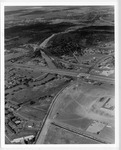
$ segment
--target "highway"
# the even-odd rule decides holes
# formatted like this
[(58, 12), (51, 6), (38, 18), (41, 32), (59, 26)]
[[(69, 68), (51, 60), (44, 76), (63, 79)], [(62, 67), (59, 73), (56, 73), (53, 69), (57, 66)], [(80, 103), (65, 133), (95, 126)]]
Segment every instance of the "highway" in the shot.
[(51, 69), (47, 67), (42, 67), (33, 65), (29, 66), (31, 65), (27, 65), (23, 64), (25, 65), (19, 64), (14, 64), (12, 65), (16, 68), (19, 68), (31, 70), (44, 72), (49, 73), (63, 75), (65, 76), (78, 77), (78, 74), (80, 78), (83, 77), (93, 80), (98, 80), (96, 81), (104, 82), (112, 84), (114, 84), (114, 79), (99, 75), (95, 75), (87, 73), (82, 73), (75, 71), (71, 71), (59, 69)]
[(47, 55), (42, 51), (41, 50), (41, 54), (42, 56), (45, 60), (50, 68), (54, 68), (55, 70), (56, 67), (50, 57)]
[(52, 122), (51, 114), (55, 105), (57, 102), (57, 98), (61, 92), (65, 89), (67, 88), (65, 87), (67, 87), (71, 84), (69, 83), (67, 84), (57, 93), (52, 102), (50, 105), (49, 110), (48, 108), (47, 114), (44, 119), (42, 123), (42, 124), (41, 128), (36, 137), (35, 142), (37, 144), (43, 144), (44, 142), (44, 140), (50, 125)]

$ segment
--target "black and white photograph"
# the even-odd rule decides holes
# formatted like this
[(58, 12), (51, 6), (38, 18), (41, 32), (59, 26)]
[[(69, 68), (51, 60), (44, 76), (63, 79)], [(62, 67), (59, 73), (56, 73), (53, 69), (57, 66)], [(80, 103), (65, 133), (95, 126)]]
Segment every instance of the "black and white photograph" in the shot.
[(115, 5), (107, 5), (26, 5), (5, 5), (4, 10), (4, 88), (4, 137), (5, 145), (43, 145), (56, 144), (91, 145), (110, 144), (112, 145), (116, 143), (115, 110), (116, 99), (115, 96), (115, 55), (116, 51), (115, 46)]

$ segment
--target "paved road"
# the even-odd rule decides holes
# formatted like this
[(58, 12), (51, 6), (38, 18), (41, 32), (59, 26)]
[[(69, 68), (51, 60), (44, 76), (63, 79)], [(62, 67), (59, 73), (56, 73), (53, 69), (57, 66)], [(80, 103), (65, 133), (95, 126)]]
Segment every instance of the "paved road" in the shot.
[(11, 142), (7, 136), (5, 134), (5, 143), (7, 144), (11, 144)]
[(30, 70), (28, 69), (33, 70), (37, 70), (37, 71), (41, 70), (39, 71), (49, 73), (63, 75), (67, 76), (76, 77), (79, 75), (80, 78), (83, 77), (93, 80), (97, 80), (101, 82), (105, 82), (107, 83), (114, 84), (114, 79), (106, 77), (99, 75), (94, 75), (87, 73), (83, 73), (65, 70), (59, 69), (52, 69), (45, 67), (40, 67), (33, 65), (29, 66), (31, 65), (14, 64), (12, 65), (15, 66), (17, 68), (21, 68), (25, 69), (23, 68)]
[(46, 117), (45, 117), (43, 122), (42, 125), (41, 129), (37, 136), (37, 138), (35, 142), (37, 144), (43, 144), (47, 133), (49, 127), (52, 122), (51, 115), (52, 112), (55, 105), (57, 101), (56, 101), (58, 96), (65, 88), (69, 86), (70, 83), (69, 83), (63, 87), (56, 95), (53, 100), (48, 110)]
[(52, 62), (51, 58), (42, 51), (41, 52), (42, 57), (46, 60), (47, 63), (50, 68), (56, 69), (56, 67), (54, 63)]
[(51, 38), (52, 38), (57, 34), (53, 34), (50, 36), (42, 42), (39, 46), (39, 48), (43, 49), (47, 47), (47, 45)]
[[(57, 126), (58, 125), (57, 121), (54, 120), (54, 116), (55, 116), (57, 110), (54, 108), (58, 108), (60, 104), (60, 100), (59, 97), (60, 93), (61, 93), (68, 87), (66, 87), (60, 91), (53, 100), (53, 103), (52, 103), (48, 113), (45, 120), (41, 130), (39, 133), (39, 134), (35, 143), (38, 144), (44, 144), (44, 141), (46, 137), (48, 130), (52, 122), (52, 125), (54, 122)], [(79, 133), (73, 129), (73, 131), (71, 127), (70, 130), (66, 125), (65, 129), (67, 130), (67, 129), (72, 132), (76, 132), (75, 133), (80, 135), (85, 136), (94, 140), (98, 141), (102, 143), (104, 143), (106, 142), (97, 138), (87, 134), (84, 132), (79, 132)], [(60, 126), (62, 128), (64, 127), (62, 123)]]

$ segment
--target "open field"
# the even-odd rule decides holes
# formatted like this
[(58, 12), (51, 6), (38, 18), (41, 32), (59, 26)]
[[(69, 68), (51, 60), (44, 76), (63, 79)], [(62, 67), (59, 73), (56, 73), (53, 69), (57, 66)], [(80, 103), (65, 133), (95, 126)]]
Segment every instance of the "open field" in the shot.
[(15, 134), (12, 136), (8, 136), (10, 140), (12, 140), (16, 138), (20, 138), (24, 136), (35, 135), (36, 135), (37, 131), (24, 129), (22, 131), (15, 135)]
[[(79, 131), (79, 130), (84, 133), (101, 140), (105, 140), (107, 143), (111, 143), (114, 136), (113, 137), (109, 134), (102, 136), (104, 132), (103, 133), (103, 129), (106, 130), (107, 128), (107, 133), (108, 133), (109, 127), (107, 126), (110, 126), (110, 131), (111, 129), (113, 133), (114, 123), (114, 110), (109, 110), (104, 109), (103, 105), (110, 99), (111, 101), (115, 100), (113, 98), (114, 93), (113, 92), (114, 87), (113, 86), (109, 88), (108, 86), (97, 86), (85, 84), (80, 84), (80, 85), (77, 83), (69, 87), (58, 96), (59, 101), (55, 108), (54, 109), (51, 115), (51, 117), (54, 121), (62, 124), (67, 126), (71, 129), (72, 128), (76, 128), (74, 129)], [(113, 106), (112, 101), (111, 104), (107, 104)]]
[(82, 134), (82, 136), (77, 134), (75, 134), (72, 132), (70, 132), (62, 128), (56, 127), (58, 126), (50, 125), (48, 132), (46, 136), (44, 144), (101, 144), (98, 142), (83, 136)]
[[(46, 99), (42, 100), (40, 98), (39, 102), (35, 102), (37, 103), (31, 105), (31, 108), (34, 108), (38, 110), (42, 110), (47, 111), (49, 107), (52, 100), (52, 98), (47, 98), (47, 101)], [(26, 105), (29, 106), (29, 104)]]
[(22, 76), (31, 76), (32, 78), (36, 78), (41, 75), (42, 75), (43, 78), (44, 73), (40, 72), (35, 71), (37, 72), (33, 71), (29, 70), (31, 71), (29, 71), (25, 69), (18, 69), (16, 72), (16, 73), (21, 75)]
[(39, 111), (39, 109), (37, 110), (38, 109), (34, 109), (31, 107), (27, 107), (23, 106), (22, 108), (17, 111), (17, 115), (18, 114), (26, 118), (28, 118), (28, 120), (42, 121), (45, 116), (46, 112), (47, 111), (41, 111), (43, 110)]
[[(28, 72), (23, 70), (23, 74), (21, 69), (13, 73), (18, 73), (14, 75), (19, 75), (19, 77), (25, 76), (29, 79), (30, 78), (31, 80), (31, 74), (35, 81), (33, 82), (29, 82), (29, 86), (27, 87), (26, 85), (22, 84), (20, 84), (14, 87), (10, 88), (6, 90), (6, 97), (7, 99), (17, 101), (21, 103), (25, 102), (29, 100), (29, 101), (33, 99), (34, 100), (39, 99), (41, 97), (48, 96), (52, 94), (56, 94), (59, 89), (61, 89), (64, 84), (66, 84), (66, 79), (57, 79), (55, 75), (51, 74), (47, 74), (39, 72), (38, 73), (29, 71)], [(37, 80), (36, 78), (39, 76), (39, 77)], [(56, 91), (55, 89), (56, 86)]]

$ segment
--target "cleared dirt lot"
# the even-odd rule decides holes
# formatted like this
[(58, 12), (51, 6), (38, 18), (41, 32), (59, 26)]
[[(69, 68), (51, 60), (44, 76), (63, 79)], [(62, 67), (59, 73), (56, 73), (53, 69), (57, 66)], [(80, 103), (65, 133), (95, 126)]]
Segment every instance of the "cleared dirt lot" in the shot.
[(101, 144), (98, 142), (93, 140), (80, 135), (75, 134), (72, 132), (70, 132), (68, 131), (53, 125), (51, 125), (46, 136), (44, 144)]
[[(114, 101), (114, 87), (105, 84), (105, 85), (98, 86), (86, 84), (82, 83), (83, 84), (78, 84), (76, 83), (65, 89), (58, 97), (58, 103), (55, 107), (51, 115), (51, 117), (54, 121), (62, 124), (68, 126), (68, 128), (72, 128), (79, 131), (98, 139), (101, 140), (105, 141), (107, 143), (114, 143), (114, 134), (110, 134), (107, 130), (111, 130), (111, 133), (114, 133), (114, 109), (109, 109), (103, 107), (104, 105), (109, 99)], [(112, 104), (115, 105), (111, 102), (111, 107), (113, 108)], [(106, 130), (104, 131), (108, 134), (105, 134), (103, 130)]]

